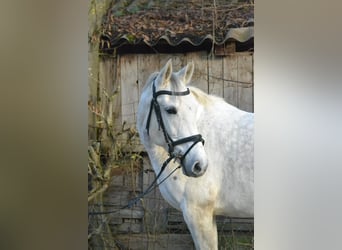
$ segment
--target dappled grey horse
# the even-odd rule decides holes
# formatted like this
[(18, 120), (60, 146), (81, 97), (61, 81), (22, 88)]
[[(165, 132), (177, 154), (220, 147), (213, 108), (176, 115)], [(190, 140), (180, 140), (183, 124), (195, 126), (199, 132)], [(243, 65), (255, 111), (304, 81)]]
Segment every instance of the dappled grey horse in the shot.
[[(218, 249), (218, 240), (215, 216), (220, 215), (235, 217), (253, 217), (254, 195), (253, 139), (254, 131), (254, 114), (243, 111), (227, 103), (221, 98), (206, 94), (198, 88), (187, 86), (191, 80), (194, 69), (192, 62), (177, 72), (173, 72), (171, 59), (159, 72), (153, 73), (147, 81), (142, 92), (137, 114), (137, 126), (141, 140), (149, 156), (152, 166), (158, 175), (158, 181), (166, 179), (159, 187), (163, 198), (174, 207), (182, 211), (185, 220), (190, 231), (197, 249)], [(180, 165), (182, 170), (174, 170)]]

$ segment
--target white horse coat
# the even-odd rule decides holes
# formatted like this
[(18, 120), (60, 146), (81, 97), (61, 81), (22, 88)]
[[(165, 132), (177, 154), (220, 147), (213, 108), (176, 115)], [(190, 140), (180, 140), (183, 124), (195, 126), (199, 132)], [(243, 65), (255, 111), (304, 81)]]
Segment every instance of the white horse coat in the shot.
[[(209, 95), (194, 87), (189, 87), (190, 94), (182, 96), (162, 95), (156, 97), (161, 108), (161, 114), (167, 132), (173, 140), (176, 140), (200, 133), (205, 141), (204, 145), (197, 143), (189, 152), (182, 163), (183, 171), (177, 170), (163, 183), (159, 187), (164, 199), (174, 207), (182, 211), (184, 218), (191, 233), (197, 250), (218, 249), (218, 241), (215, 215), (224, 215), (234, 217), (253, 217), (254, 197), (253, 139), (254, 131), (254, 114), (242, 111), (227, 103), (223, 99)], [(142, 142), (148, 154), (155, 172), (158, 173), (164, 161), (169, 157), (168, 148), (154, 112), (151, 113), (149, 133), (147, 133), (146, 124), (153, 94), (152, 85), (154, 84), (157, 91), (162, 90), (183, 92), (187, 89), (186, 85), (190, 82), (194, 68), (192, 62), (178, 72), (172, 72), (172, 64), (170, 59), (160, 72), (153, 73), (147, 81), (142, 93), (138, 109), (137, 126)], [(180, 164), (172, 160), (165, 169), (160, 178), (163, 179)], [(181, 155), (190, 147), (192, 143), (187, 142), (175, 147), (175, 151)]]

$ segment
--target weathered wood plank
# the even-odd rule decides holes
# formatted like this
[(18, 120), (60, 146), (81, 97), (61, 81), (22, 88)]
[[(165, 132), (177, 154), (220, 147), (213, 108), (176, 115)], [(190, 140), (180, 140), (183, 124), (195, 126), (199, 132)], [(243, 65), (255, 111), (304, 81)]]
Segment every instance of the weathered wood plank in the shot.
[(229, 222), (217, 220), (217, 227), (219, 232), (229, 232), (233, 231), (246, 232), (253, 232), (254, 230), (254, 226), (253, 222), (233, 222), (235, 221)]
[(128, 190), (124, 190), (124, 189), (119, 187), (115, 188), (116, 187), (111, 186), (106, 192), (104, 195), (104, 202), (109, 204), (113, 204), (113, 208), (115, 204), (115, 207), (119, 208), (124, 205), (127, 204), (130, 199), (130, 191)]
[(221, 97), (225, 96), (224, 95), (224, 91), (223, 70), (223, 61), (222, 57), (215, 57), (213, 56), (208, 58), (208, 72), (209, 76), (208, 81), (209, 90), (209, 94), (215, 95)]
[(192, 61), (194, 64), (195, 68), (191, 83), (192, 86), (196, 86), (202, 90), (206, 93), (208, 93), (208, 64), (207, 53), (208, 52), (205, 51), (201, 52), (190, 52), (186, 54), (187, 63), (188, 62)]
[(109, 89), (108, 87), (109, 94), (112, 99), (112, 105), (111, 109), (112, 115), (113, 127), (116, 128), (121, 124), (122, 124), (121, 117), (121, 105), (120, 84), (120, 72), (121, 68), (119, 64), (119, 60), (118, 58), (114, 58), (112, 59), (108, 59), (108, 61), (110, 61), (109, 69), (107, 70), (108, 74), (107, 78), (108, 80), (108, 85), (110, 85)]
[[(142, 250), (195, 250), (192, 238), (190, 234), (162, 234), (158, 235), (132, 234), (118, 234), (115, 238), (116, 243), (118, 243), (121, 247), (121, 249)], [(252, 236), (250, 235), (235, 233), (233, 237), (231, 234), (224, 234), (219, 235), (219, 250), (228, 249), (253, 249), (251, 241), (251, 248), (244, 245), (238, 244), (241, 242), (245, 242), (247, 237), (252, 240)]]
[[(89, 53), (88, 56), (88, 101), (90, 105), (96, 105), (97, 103), (97, 92), (99, 80), (98, 76), (99, 68), (99, 60), (100, 60), (97, 54), (95, 53)], [(96, 116), (92, 111), (88, 110), (88, 138), (90, 143), (95, 140), (97, 140), (97, 138), (96, 121), (97, 117)]]
[(237, 89), (237, 82), (236, 82), (238, 78), (237, 76), (238, 72), (237, 55), (230, 55), (223, 58), (223, 65), (224, 73), (223, 71), (224, 85), (224, 96), (225, 101), (234, 106), (238, 106)]
[[(157, 54), (138, 54), (137, 56), (136, 54), (137, 66), (137, 79), (138, 83), (137, 86), (138, 94), (137, 92), (138, 98), (139, 101), (143, 89), (149, 76), (154, 72), (159, 71), (159, 55)], [(134, 152), (141, 152), (145, 151), (145, 149), (138, 138), (132, 142), (135, 146)], [(137, 107), (136, 110), (137, 112)]]
[(253, 112), (254, 108), (253, 101), (253, 87), (251, 86), (253, 83), (253, 58), (252, 54), (243, 54), (238, 57), (238, 81), (241, 82), (238, 89), (239, 99), (239, 108), (246, 111), (251, 112)]
[(164, 234), (154, 235), (134, 234), (126, 235), (128, 234), (116, 235), (116, 240), (121, 244), (128, 249), (137, 250), (194, 250), (193, 240), (190, 234)]
[(142, 219), (144, 215), (144, 211), (138, 208), (136, 209), (121, 209), (119, 213), (118, 211), (117, 217), (124, 218), (130, 219), (128, 218), (137, 219)]
[[(167, 210), (169, 206), (166, 201), (162, 197), (158, 188), (156, 188), (149, 194), (143, 199), (143, 206), (145, 210), (144, 222), (146, 226), (144, 229), (148, 232), (154, 232), (152, 233), (161, 232), (165, 232), (167, 224), (166, 222), (167, 218)], [(153, 170), (152, 172), (152, 167), (149, 160), (146, 155), (144, 158), (144, 169), (145, 171), (143, 179), (144, 183), (144, 191), (155, 179), (155, 174)]]
[(168, 214), (168, 222), (183, 222), (184, 220), (181, 212), (177, 213), (176, 215), (176, 213), (172, 214)]
[(103, 113), (104, 118), (97, 118), (103, 122), (103, 119), (110, 122), (111, 126), (107, 127), (104, 122), (100, 124), (106, 129), (103, 129), (99, 139), (101, 139), (101, 144), (102, 152), (109, 152), (112, 147), (112, 140), (109, 138), (107, 129), (111, 129), (116, 128), (121, 120), (121, 101), (119, 91), (119, 85), (117, 79), (117, 62), (112, 58), (104, 57), (99, 60), (99, 66), (98, 97), (97, 104), (99, 105), (97, 108), (99, 113)]
[(110, 220), (109, 225), (112, 227), (116, 227), (117, 225), (121, 225), (123, 223), (123, 219), (118, 217), (112, 217)]
[(122, 107), (122, 121), (127, 123), (127, 127), (135, 127), (136, 119), (136, 114), (138, 103), (139, 97), (138, 83), (137, 85), (138, 80), (137, 57), (133, 54), (128, 54), (120, 58), (121, 68), (121, 82), (120, 80), (121, 85)]
[(141, 94), (142, 90), (145, 85), (148, 78), (152, 73), (160, 70), (159, 63), (159, 55), (157, 54), (139, 54), (138, 56), (137, 54), (138, 62), (138, 72), (139, 92), (139, 99)]
[(113, 113), (114, 111), (113, 117), (115, 121), (114, 126), (114, 128), (118, 129), (121, 128), (122, 122), (122, 105), (121, 86), (121, 65), (120, 60), (121, 62), (121, 56), (117, 56), (119, 57), (116, 60), (116, 70), (115, 74), (116, 76), (113, 81), (113, 83), (115, 86), (114, 90), (117, 92), (117, 93), (113, 102)]
[[(114, 71), (116, 69), (114, 69), (116, 62), (116, 61), (111, 58), (105, 57), (106, 58), (102, 58), (99, 63), (99, 78), (101, 86), (101, 93), (104, 89), (107, 93), (111, 93), (112, 92), (114, 87), (113, 82), (113, 80), (115, 76)], [(103, 95), (103, 93), (100, 94)]]
[(142, 226), (141, 222), (136, 221), (128, 219), (125, 219), (127, 220), (123, 223), (119, 225), (112, 224), (113, 226), (111, 229), (112, 232), (123, 233), (131, 232), (132, 233), (141, 233), (142, 231)]

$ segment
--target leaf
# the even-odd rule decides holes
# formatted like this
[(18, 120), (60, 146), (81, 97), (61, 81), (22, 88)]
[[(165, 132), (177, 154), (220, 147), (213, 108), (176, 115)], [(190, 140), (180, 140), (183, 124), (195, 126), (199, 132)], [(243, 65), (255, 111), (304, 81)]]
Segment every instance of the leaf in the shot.
[(128, 34), (127, 36), (126, 34), (126, 39), (127, 39), (129, 43), (134, 43), (136, 39), (136, 37), (132, 34)]

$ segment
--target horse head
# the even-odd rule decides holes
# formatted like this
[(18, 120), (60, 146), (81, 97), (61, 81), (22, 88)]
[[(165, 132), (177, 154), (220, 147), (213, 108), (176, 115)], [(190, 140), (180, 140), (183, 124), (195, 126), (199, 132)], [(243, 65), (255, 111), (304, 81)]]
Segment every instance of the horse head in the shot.
[(208, 160), (203, 146), (204, 141), (198, 130), (197, 121), (202, 108), (190, 91), (186, 86), (191, 80), (194, 69), (194, 64), (190, 63), (179, 71), (174, 73), (172, 70), (172, 63), (170, 59), (160, 72), (154, 73), (149, 78), (143, 91), (139, 105), (138, 116), (138, 125), (139, 133), (145, 146), (157, 145), (164, 148), (173, 157), (180, 160), (184, 174), (191, 177), (198, 177), (204, 174), (208, 165)]

